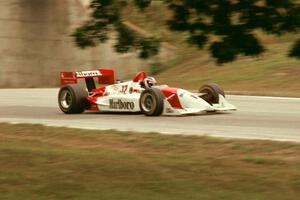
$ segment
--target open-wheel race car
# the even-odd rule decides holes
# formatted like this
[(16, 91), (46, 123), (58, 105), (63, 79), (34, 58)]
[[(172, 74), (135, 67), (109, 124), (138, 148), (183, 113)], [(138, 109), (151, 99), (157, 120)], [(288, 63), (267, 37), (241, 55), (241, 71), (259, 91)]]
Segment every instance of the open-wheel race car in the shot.
[[(198, 93), (193, 93), (183, 89), (171, 87), (164, 85), (157, 85), (156, 80), (152, 77), (147, 76), (143, 71), (136, 74), (132, 80), (126, 81), (115, 81), (115, 75), (113, 70), (109, 69), (102, 69), (98, 70), (73, 72), (61, 72), (60, 76), (61, 80), (61, 87), (58, 94), (58, 103), (61, 110), (67, 114), (72, 114), (81, 113), (87, 110), (103, 112), (140, 112), (148, 116), (171, 115), (197, 114), (203, 112), (236, 110), (236, 107), (228, 102), (225, 98), (225, 94), (222, 88), (215, 84), (208, 84), (204, 85), (200, 88)], [(85, 86), (78, 83), (79, 79), (85, 79)], [(95, 83), (95, 79), (98, 79), (98, 84)]]

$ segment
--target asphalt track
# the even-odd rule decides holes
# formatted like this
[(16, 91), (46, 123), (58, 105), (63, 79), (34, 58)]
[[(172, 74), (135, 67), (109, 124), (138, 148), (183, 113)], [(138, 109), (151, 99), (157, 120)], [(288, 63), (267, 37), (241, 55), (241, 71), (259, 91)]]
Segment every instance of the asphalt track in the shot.
[(141, 114), (126, 114), (98, 113), (88, 112), (77, 115), (67, 115), (62, 113), (59, 109), (57, 103), (57, 95), (58, 89), (0, 89), (0, 122), (42, 124), (52, 126), (63, 126), (76, 128), (97, 129), (115, 129), (123, 131), (152, 132), (158, 132), (168, 134), (183, 134), (206, 135), (222, 137), (250, 139), (262, 139), (300, 142), (300, 98), (268, 97), (244, 96), (228, 95), (227, 99), (233, 104), (239, 107), (237, 111), (212, 114), (206, 114), (185, 116), (173, 117), (164, 116), (156, 117), (147, 117)]

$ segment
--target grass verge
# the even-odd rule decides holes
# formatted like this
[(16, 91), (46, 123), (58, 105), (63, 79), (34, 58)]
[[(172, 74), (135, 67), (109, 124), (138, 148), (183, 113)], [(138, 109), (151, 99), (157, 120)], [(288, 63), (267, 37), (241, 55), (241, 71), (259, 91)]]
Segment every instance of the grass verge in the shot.
[(257, 200), (278, 200), (299, 199), (300, 193), (300, 145), (291, 143), (263, 141), (229, 140), (207, 137), (164, 135), (152, 133), (145, 134), (111, 131), (97, 131), (63, 128), (55, 128), (38, 125), (16, 125), (0, 124), (0, 199), (8, 200), (13, 199), (46, 199), (92, 199), (111, 200), (115, 199), (172, 200), (192, 199)]

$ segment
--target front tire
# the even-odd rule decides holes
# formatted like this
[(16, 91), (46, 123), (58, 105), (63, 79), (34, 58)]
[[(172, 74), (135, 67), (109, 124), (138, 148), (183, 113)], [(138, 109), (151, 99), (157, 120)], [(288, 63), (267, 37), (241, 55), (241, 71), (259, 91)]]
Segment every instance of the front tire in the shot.
[(219, 94), (220, 94), (224, 97), (225, 97), (225, 93), (223, 89), (218, 85), (214, 83), (209, 83), (211, 84), (206, 84), (204, 85), (199, 89), (199, 93), (202, 93), (201, 97), (200, 95), (199, 97), (203, 99), (210, 104), (215, 104), (219, 103)]
[(59, 91), (58, 96), (58, 102), (59, 106), (62, 111), (63, 112), (67, 114), (76, 114), (84, 112), (84, 111), (88, 106), (88, 102), (86, 98), (88, 95), (87, 91), (81, 86), (76, 84), (71, 84), (63, 86)]
[(151, 89), (147, 89), (142, 92), (139, 103), (141, 111), (141, 112), (147, 116), (158, 116), (162, 114), (164, 106), (164, 97), (162, 93), (159, 89), (155, 88), (149, 88)]

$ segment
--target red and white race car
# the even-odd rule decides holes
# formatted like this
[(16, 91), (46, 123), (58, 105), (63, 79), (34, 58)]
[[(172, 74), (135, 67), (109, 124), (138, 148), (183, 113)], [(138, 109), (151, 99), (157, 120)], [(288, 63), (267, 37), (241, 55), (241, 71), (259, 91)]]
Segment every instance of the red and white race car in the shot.
[[(58, 96), (59, 107), (64, 113), (69, 114), (81, 113), (87, 110), (109, 112), (140, 112), (148, 116), (169, 115), (174, 115), (195, 114), (210, 111), (225, 111), (236, 110), (235, 106), (231, 104), (226, 100), (224, 91), (217, 84), (206, 84), (199, 89), (199, 93), (193, 93), (183, 89), (171, 87), (164, 85), (157, 85), (156, 80), (152, 77), (146, 76), (145, 72), (138, 72), (132, 80), (123, 82), (119, 81), (115, 81), (114, 71), (110, 69), (101, 69), (99, 70), (72, 72), (61, 72), (60, 77), (62, 86), (59, 91)], [(78, 83), (78, 79), (85, 79), (85, 87)], [(97, 87), (94, 78), (98, 78), (98, 84), (102, 87)]]

